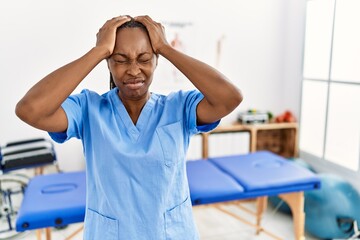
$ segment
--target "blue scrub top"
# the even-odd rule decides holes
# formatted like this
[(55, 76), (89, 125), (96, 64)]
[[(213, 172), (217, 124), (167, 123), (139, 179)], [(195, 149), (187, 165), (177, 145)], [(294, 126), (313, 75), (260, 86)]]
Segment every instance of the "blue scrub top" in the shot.
[(68, 130), (63, 133), (49, 133), (54, 141), (61, 143), (75, 136), (82, 140), (86, 162), (87, 180), (87, 207), (85, 217), (84, 239), (89, 240), (120, 240), (153, 240), (172, 239), (190, 240), (199, 238), (193, 219), (192, 208), (186, 174), (185, 158), (191, 135), (204, 131), (213, 130), (219, 122), (201, 126), (196, 125), (196, 106), (204, 97), (198, 90), (174, 92), (166, 96), (153, 93), (143, 108), (135, 126), (132, 121), (118, 95), (117, 87), (102, 95), (85, 89), (79, 94), (70, 96), (62, 105), (68, 119)]

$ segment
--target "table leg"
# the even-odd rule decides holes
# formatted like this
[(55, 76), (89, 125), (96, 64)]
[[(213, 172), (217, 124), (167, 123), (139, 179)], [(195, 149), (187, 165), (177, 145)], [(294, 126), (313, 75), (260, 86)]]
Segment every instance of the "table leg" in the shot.
[(285, 201), (289, 206), (292, 212), (294, 228), (295, 238), (297, 240), (305, 240), (304, 232), (305, 224), (304, 202), (304, 192), (294, 192), (296, 193), (282, 194), (278, 196)]

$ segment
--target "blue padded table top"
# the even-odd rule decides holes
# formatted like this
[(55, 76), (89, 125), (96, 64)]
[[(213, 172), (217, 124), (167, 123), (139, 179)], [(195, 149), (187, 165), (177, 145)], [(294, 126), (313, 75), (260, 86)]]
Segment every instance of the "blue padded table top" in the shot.
[(316, 189), (320, 187), (320, 180), (315, 174), (308, 170), (289, 161), (282, 157), (267, 151), (261, 151), (242, 155), (234, 155), (230, 156), (196, 160), (187, 162), (187, 171), (191, 198), (193, 205), (205, 204), (265, 196), (275, 195)]
[(79, 172), (71, 172), (42, 175), (32, 178), (26, 189), (22, 204), (16, 220), (16, 230), (21, 231), (56, 226), (61, 226), (73, 223), (84, 221), (86, 201), (86, 178), (85, 171), (81, 171)]
[(232, 177), (240, 184), (244, 187), (245, 191), (254, 191), (275, 188), (283, 188), (287, 187), (296, 189), (296, 186), (301, 186), (306, 190), (306, 185), (309, 185), (310, 189), (319, 187), (320, 181), (318, 177), (312, 172), (307, 169), (297, 165), (282, 157), (268, 151), (258, 151), (258, 152), (242, 155), (236, 155), (224, 157), (212, 158), (208, 160), (210, 161), (223, 171)]
[(212, 164), (208, 161), (204, 160), (196, 160), (194, 161), (189, 161), (186, 163), (189, 186), (191, 193), (191, 198), (193, 205), (201, 203), (203, 204), (206, 203), (223, 201), (236, 199), (240, 197), (244, 190), (235, 180), (227, 175)]

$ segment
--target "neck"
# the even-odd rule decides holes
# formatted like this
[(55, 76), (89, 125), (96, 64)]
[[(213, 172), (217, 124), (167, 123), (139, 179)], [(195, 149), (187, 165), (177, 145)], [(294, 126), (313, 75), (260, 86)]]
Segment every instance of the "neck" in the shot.
[(148, 93), (144, 97), (137, 99), (128, 99), (123, 97), (119, 95), (119, 96), (127, 111), (134, 124), (136, 125), (138, 119), (142, 110), (146, 103), (149, 99), (151, 95), (152, 94)]

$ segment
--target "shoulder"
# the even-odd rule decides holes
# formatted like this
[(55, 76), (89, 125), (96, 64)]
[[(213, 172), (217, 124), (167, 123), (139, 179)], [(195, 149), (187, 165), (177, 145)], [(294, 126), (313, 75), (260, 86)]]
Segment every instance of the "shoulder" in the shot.
[(70, 98), (78, 98), (84, 100), (90, 101), (103, 100), (110, 98), (112, 90), (102, 94), (100, 94), (94, 91), (88, 89), (84, 89), (79, 93), (77, 93), (70, 95)]
[(183, 90), (179, 90), (179, 91), (172, 92), (167, 95), (156, 94), (158, 95), (158, 101), (165, 103), (163, 104), (170, 103), (185, 103), (193, 98), (203, 97), (203, 95), (197, 90), (186, 90), (188, 91)]
[(62, 104), (63, 108), (68, 107), (66, 106), (75, 107), (80, 107), (84, 109), (95, 107), (101, 105), (108, 104), (110, 101), (110, 95), (111, 91), (108, 92), (100, 95), (100, 94), (94, 91), (88, 89), (84, 89), (79, 93), (74, 93), (68, 97), (66, 101)]

